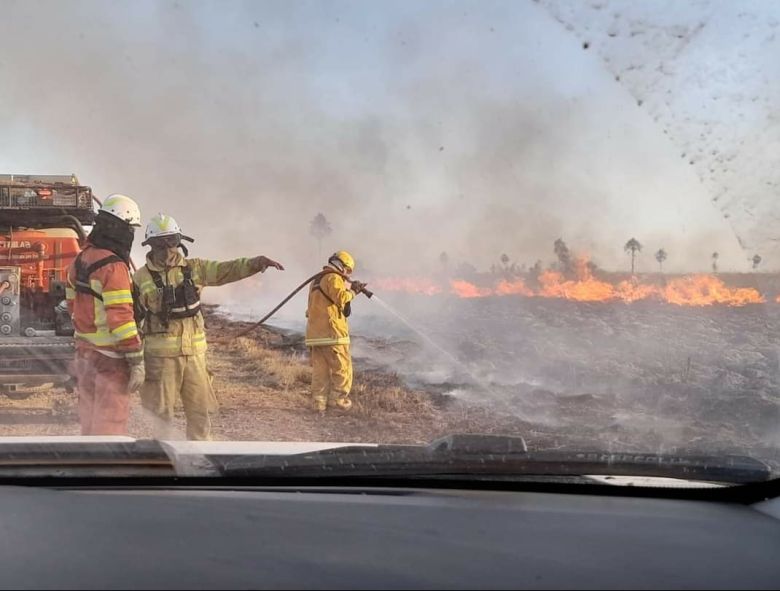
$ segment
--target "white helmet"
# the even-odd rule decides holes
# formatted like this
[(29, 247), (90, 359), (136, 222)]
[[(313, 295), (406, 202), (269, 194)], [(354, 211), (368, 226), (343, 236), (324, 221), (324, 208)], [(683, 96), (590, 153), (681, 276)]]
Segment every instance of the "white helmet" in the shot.
[(105, 198), (103, 202), (100, 210), (109, 214), (117, 218), (131, 226), (141, 227), (141, 216), (139, 207), (135, 201), (129, 197), (121, 194), (112, 194)]
[(182, 233), (180, 227), (174, 218), (159, 212), (156, 216), (152, 217), (147, 225), (145, 235), (145, 239), (175, 235)]
[(145, 239), (142, 245), (146, 245), (150, 239), (155, 238), (169, 236), (180, 235), (184, 240), (193, 241), (191, 238), (183, 235), (180, 227), (174, 218), (163, 213), (159, 213), (151, 219), (146, 228)]

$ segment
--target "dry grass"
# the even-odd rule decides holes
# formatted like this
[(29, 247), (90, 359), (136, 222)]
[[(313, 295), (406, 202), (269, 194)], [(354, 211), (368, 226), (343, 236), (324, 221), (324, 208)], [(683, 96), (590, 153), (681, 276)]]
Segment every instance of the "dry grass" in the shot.
[[(272, 330), (259, 329), (243, 338), (233, 337), (244, 325), (234, 323), (207, 310), (210, 367), (215, 374), (215, 387), (221, 410), (214, 418), (214, 438), (224, 440), (247, 441), (323, 441), (397, 443), (423, 443), (443, 434), (479, 428), (471, 416), (467, 418), (456, 402), (444, 409), (434, 402), (436, 394), (410, 388), (394, 373), (363, 369), (357, 361), (352, 396), (354, 406), (351, 412), (328, 411), (324, 417), (313, 411), (310, 398), (311, 372), (308, 354), (302, 343)], [(12, 417), (0, 422), (0, 435), (73, 435), (79, 432), (78, 417), (76, 412), (77, 396), (58, 389), (18, 402), (0, 398), (0, 415), (21, 412), (20, 422), (11, 424)], [(137, 437), (149, 437), (151, 433), (149, 419), (141, 410), (138, 397), (133, 395), (130, 434)], [(179, 404), (174, 426), (184, 433), (185, 420)], [(46, 409), (55, 411), (45, 415)]]
[(294, 352), (284, 352), (268, 348), (258, 341), (250, 338), (243, 337), (235, 340), (229, 345), (229, 350), (242, 358), (247, 369), (256, 373), (264, 378), (265, 385), (278, 388), (285, 392), (293, 390), (298, 390), (311, 384), (311, 370), (302, 356)]
[[(267, 339), (256, 339), (243, 337), (233, 340), (229, 346), (231, 352), (242, 359), (242, 365), (249, 371), (255, 373), (265, 386), (280, 390), (286, 394), (297, 394), (302, 398), (309, 399), (309, 389), (312, 379), (308, 356), (297, 352), (271, 349), (266, 345)], [(412, 415), (419, 417), (430, 416), (435, 407), (427, 394), (408, 389), (396, 375), (383, 373), (358, 371), (355, 375), (352, 397), (354, 403), (353, 414), (372, 417), (390, 414)]]
[(355, 404), (355, 412), (362, 415), (373, 417), (390, 414), (403, 415), (424, 419), (433, 416), (435, 409), (433, 402), (428, 394), (407, 388), (396, 375), (371, 372), (356, 372), (352, 394), (352, 398)]

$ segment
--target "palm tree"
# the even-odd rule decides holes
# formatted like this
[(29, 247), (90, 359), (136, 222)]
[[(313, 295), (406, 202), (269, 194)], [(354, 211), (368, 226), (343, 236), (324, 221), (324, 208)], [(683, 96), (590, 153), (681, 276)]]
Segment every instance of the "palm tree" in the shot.
[(760, 255), (756, 254), (752, 257), (753, 270), (757, 270), (759, 266), (762, 261), (762, 257)]
[(505, 269), (507, 268), (510, 261), (510, 257), (506, 254), (502, 254), (500, 258), (500, 260)]
[(562, 271), (566, 272), (570, 271), (572, 264), (572, 257), (571, 252), (563, 240), (560, 238), (554, 241), (554, 252), (560, 264)]
[(643, 246), (633, 237), (625, 244), (624, 248), (625, 252), (630, 253), (631, 257), (631, 270), (632, 276), (635, 272), (635, 260), (637, 252), (641, 252)]
[(719, 253), (717, 252), (713, 252), (711, 256), (712, 260), (712, 265), (713, 273), (717, 273), (718, 271), (718, 265)]
[(661, 248), (654, 254), (656, 259), (659, 264), (659, 268), (661, 273), (663, 272), (663, 264), (666, 260), (668, 256), (665, 250)]
[(318, 258), (322, 258), (322, 240), (333, 232), (330, 224), (322, 213), (318, 213), (310, 223), (310, 233), (317, 240), (318, 246)]

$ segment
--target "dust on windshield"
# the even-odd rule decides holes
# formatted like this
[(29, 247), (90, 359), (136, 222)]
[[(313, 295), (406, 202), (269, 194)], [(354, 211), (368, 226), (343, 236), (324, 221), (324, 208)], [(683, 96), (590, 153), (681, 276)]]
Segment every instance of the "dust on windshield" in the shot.
[(774, 107), (780, 99), (780, 6), (768, 1), (650, 2), (539, 0), (524, 2), (133, 2), (3, 3), (0, 30), (0, 124), (4, 131), (0, 163), (0, 436), (105, 435), (203, 440), (422, 443), (452, 432), (522, 435), (530, 449), (750, 456), (780, 467), (780, 259), (778, 210), (780, 127)]

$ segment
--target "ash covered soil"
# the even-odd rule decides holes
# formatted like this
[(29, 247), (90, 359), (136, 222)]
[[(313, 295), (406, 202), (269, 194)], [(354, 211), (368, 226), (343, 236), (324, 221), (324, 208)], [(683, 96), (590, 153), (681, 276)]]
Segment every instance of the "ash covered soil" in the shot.
[[(208, 311), (209, 357), (221, 410), (215, 421), (215, 439), (419, 443), (453, 432), (524, 435), (531, 449), (555, 449), (752, 455), (780, 469), (780, 369), (777, 334), (780, 327), (780, 306), (690, 308), (652, 302), (596, 304), (517, 297), (465, 299), (400, 296), (389, 301), (420, 333), (407, 328), (378, 302), (361, 301), (354, 307), (355, 407), (352, 413), (317, 417), (309, 405), (310, 370), (300, 334), (278, 329), (262, 329), (238, 340), (233, 336), (248, 324)], [(75, 395), (56, 389), (21, 400), (0, 399), (0, 435), (78, 435)], [(148, 423), (135, 395), (130, 430), (135, 437), (150, 436)], [(184, 431), (180, 408), (175, 422)]]
[[(401, 325), (391, 313), (376, 314), (353, 323), (358, 332), (373, 337), (356, 342), (355, 351), (380, 364), (389, 362), (411, 383), (425, 389), (436, 388), (441, 393), (504, 418), (513, 417), (546, 437), (557, 433), (559, 446), (583, 445), (613, 451), (638, 450), (644, 451), (748, 454), (778, 465), (780, 441), (780, 349), (778, 345), (780, 306), (773, 304), (739, 307), (682, 307), (659, 302), (613, 303), (585, 303), (551, 299), (508, 297), (468, 299), (400, 296), (388, 301), (418, 332), (397, 329)], [(384, 329), (388, 335), (377, 349), (377, 338)]]

